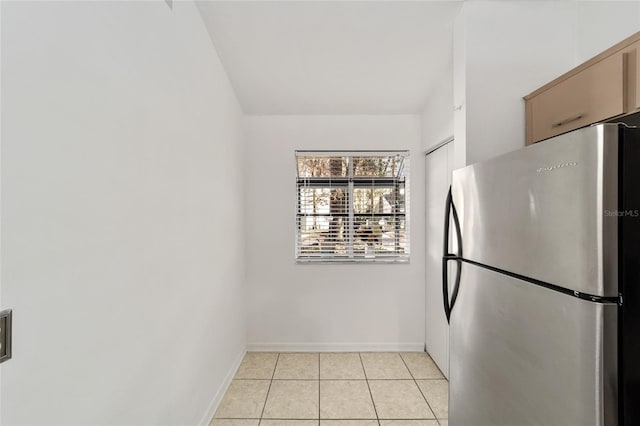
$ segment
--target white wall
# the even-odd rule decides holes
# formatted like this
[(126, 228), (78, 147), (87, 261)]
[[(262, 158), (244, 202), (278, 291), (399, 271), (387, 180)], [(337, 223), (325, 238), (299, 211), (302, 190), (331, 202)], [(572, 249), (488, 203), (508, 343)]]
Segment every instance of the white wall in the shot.
[(583, 1), (576, 3), (576, 55), (580, 64), (640, 30), (640, 1)]
[[(454, 34), (453, 21), (442, 30), (438, 38), (440, 44), (447, 49), (449, 55), (441, 55), (436, 59), (431, 52), (424, 52), (425, 56), (440, 61), (441, 73), (436, 80), (429, 83), (430, 91), (423, 106), (421, 113), (422, 145), (425, 151), (430, 149), (454, 135), (453, 107), (453, 72)], [(462, 3), (459, 3), (456, 14), (459, 14)]]
[(454, 133), (453, 88), (453, 69), (451, 61), (447, 67), (445, 72), (440, 78), (438, 83), (428, 97), (421, 115), (422, 145), (425, 151), (433, 147), (444, 140), (450, 138)]
[(242, 197), (243, 175), (240, 109), (195, 6), (189, 2), (173, 2), (173, 11), (163, 2), (2, 2), (2, 306), (14, 308), (14, 358), (2, 366), (2, 424), (193, 424), (207, 420), (214, 398), (245, 348)]
[(524, 146), (525, 136), (524, 105), (522, 97), (547, 82), (576, 65), (573, 49), (573, 7), (571, 2), (551, 2), (529, 1), (508, 2), (496, 1), (465, 2), (464, 13), (459, 16), (464, 26), (464, 82), (458, 83), (464, 86), (464, 98), (459, 100), (463, 108), (455, 114), (465, 114), (466, 127), (464, 136), (456, 134), (456, 139), (466, 140), (465, 164), (471, 164)]
[[(249, 116), (245, 118), (247, 149), (245, 166), (248, 306), (248, 342), (250, 349), (321, 350), (411, 349), (422, 350), (424, 343), (424, 166), (421, 145), (419, 116)], [(411, 264), (339, 264), (294, 264), (295, 224), (295, 169), (294, 153), (295, 149), (411, 149)]]
[(454, 22), (453, 33), (452, 77), (453, 93), (453, 121), (454, 141), (455, 139), (453, 165), (454, 169), (465, 166), (466, 164), (466, 149), (467, 145), (466, 134), (466, 122), (467, 110), (465, 102), (466, 98), (466, 57), (467, 39), (466, 24), (468, 11), (463, 5)]
[(454, 79), (455, 129), (457, 166), (474, 163), (524, 146), (525, 136), (525, 117), (522, 97), (640, 29), (640, 2), (589, 2), (512, 1), (466, 1), (456, 20), (454, 34)]

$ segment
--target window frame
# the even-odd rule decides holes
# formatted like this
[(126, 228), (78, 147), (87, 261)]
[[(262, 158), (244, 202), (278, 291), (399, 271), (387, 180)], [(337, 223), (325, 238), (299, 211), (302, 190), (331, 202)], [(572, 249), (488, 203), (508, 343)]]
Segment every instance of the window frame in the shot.
[[(331, 150), (321, 151), (295, 150), (296, 175), (295, 238), (295, 261), (300, 264), (313, 263), (410, 263), (410, 178), (409, 174), (410, 154), (409, 150)], [(346, 253), (335, 253), (336, 237), (333, 241), (333, 252), (323, 252), (319, 245), (317, 255), (311, 252), (303, 253), (301, 240), (303, 239), (302, 221), (310, 217), (328, 217), (331, 222), (335, 216), (348, 222), (338, 225), (347, 236), (343, 243)], [(323, 189), (333, 190), (341, 187), (344, 191), (344, 199), (343, 212), (316, 213), (310, 214), (303, 212), (302, 193), (303, 189)], [(371, 243), (372, 251), (368, 251), (370, 240), (355, 235), (361, 230), (365, 219), (369, 227), (368, 218), (380, 218), (378, 227), (384, 226), (383, 220), (387, 218), (392, 219), (394, 229), (393, 243), (396, 249), (390, 252), (378, 251), (376, 244)], [(347, 164), (346, 174), (338, 177), (328, 176), (300, 176), (299, 157), (321, 158), (344, 157)], [(374, 192), (371, 197), (371, 212), (357, 213), (354, 205), (355, 191), (359, 188), (367, 188), (373, 190), (385, 188), (391, 188), (395, 201), (390, 205), (392, 212), (374, 212)], [(356, 176), (354, 172), (354, 160), (362, 157), (401, 158), (396, 176)], [(378, 246), (383, 248), (382, 239), (383, 232), (379, 236)], [(356, 246), (364, 245), (363, 251), (356, 250)]]

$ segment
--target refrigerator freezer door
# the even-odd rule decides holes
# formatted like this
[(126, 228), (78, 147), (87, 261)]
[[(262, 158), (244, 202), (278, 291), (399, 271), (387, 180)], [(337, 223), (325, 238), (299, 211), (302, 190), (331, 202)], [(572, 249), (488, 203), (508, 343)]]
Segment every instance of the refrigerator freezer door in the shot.
[(595, 425), (617, 425), (616, 369), (617, 361), (616, 331), (617, 327), (617, 305), (586, 301), (470, 264), (464, 263), (458, 300), (451, 317), (450, 400), (449, 423), (456, 426)]
[(454, 171), (453, 176), (453, 197), (462, 223), (463, 258), (587, 294), (613, 297), (617, 296), (617, 174), (619, 127), (611, 123), (582, 129), (499, 157)]

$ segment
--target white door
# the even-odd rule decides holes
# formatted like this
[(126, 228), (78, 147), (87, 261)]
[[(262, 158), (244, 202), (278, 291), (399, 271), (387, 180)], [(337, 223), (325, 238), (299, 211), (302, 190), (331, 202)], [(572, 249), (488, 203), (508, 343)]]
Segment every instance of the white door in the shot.
[(444, 313), (442, 293), (442, 278), (443, 234), (445, 202), (451, 180), (451, 174), (453, 166), (453, 142), (451, 142), (426, 155), (426, 167), (425, 171), (426, 181), (426, 299), (426, 347), (427, 351), (447, 378), (449, 377), (449, 327)]

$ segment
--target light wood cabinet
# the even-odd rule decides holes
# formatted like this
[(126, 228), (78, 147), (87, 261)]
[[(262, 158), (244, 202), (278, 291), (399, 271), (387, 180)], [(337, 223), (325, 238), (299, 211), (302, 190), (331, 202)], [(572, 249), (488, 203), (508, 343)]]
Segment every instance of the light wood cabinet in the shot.
[(627, 112), (636, 112), (640, 111), (640, 42), (638, 42), (625, 52), (626, 65), (628, 84), (628, 97)]
[(577, 128), (640, 111), (640, 31), (607, 50), (528, 95), (524, 97), (526, 114), (526, 140), (528, 145)]
[(532, 140), (537, 141), (544, 139), (599, 121), (607, 119), (624, 113), (623, 55), (616, 55), (606, 59), (579, 73), (561, 82), (552, 88), (533, 98), (529, 105), (532, 128)]

